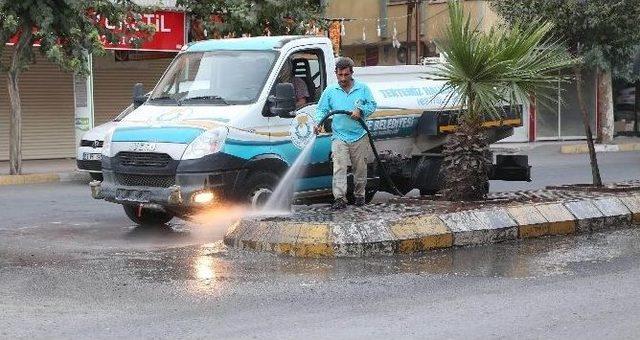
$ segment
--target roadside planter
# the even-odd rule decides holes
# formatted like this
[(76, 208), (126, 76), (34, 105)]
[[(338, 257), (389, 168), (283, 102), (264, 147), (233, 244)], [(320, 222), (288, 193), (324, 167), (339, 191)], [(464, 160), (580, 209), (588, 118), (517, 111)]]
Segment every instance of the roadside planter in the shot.
[(290, 216), (266, 217), (255, 217), (242, 220), (230, 228), (224, 238), (224, 243), (230, 247), (255, 251), (263, 251), (298, 257), (359, 257), (417, 253), (450, 247), (488, 244), (505, 241), (547, 236), (598, 232), (615, 228), (624, 228), (640, 224), (640, 187), (636, 190), (600, 193), (562, 190), (543, 190), (533, 195), (529, 192), (522, 192), (522, 197), (539, 197), (528, 201), (511, 200), (458, 203), (400, 198), (394, 199), (393, 203), (373, 204), (360, 208), (354, 206), (336, 214), (325, 208), (309, 208), (293, 212)]

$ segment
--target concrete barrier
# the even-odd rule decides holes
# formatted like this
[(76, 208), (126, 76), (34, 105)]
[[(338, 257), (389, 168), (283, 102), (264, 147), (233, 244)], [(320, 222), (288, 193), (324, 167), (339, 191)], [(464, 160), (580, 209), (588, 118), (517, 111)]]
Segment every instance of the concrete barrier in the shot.
[(604, 227), (619, 226), (630, 226), (632, 221), (632, 216), (631, 212), (624, 204), (621, 200), (615, 197), (605, 197), (601, 198), (592, 199), (594, 204), (602, 213), (604, 217)]
[[(640, 151), (640, 143), (623, 143), (621, 144), (595, 144), (594, 147), (596, 152), (621, 152)], [(583, 143), (584, 144), (566, 145), (561, 146), (560, 151), (561, 153), (566, 154), (589, 153), (587, 144)]]
[(576, 233), (576, 221), (574, 216), (560, 203), (544, 203), (534, 205), (536, 209), (548, 222), (548, 235), (563, 235)]
[(9, 185), (38, 184), (42, 183), (61, 182), (89, 182), (90, 178), (89, 174), (85, 172), (73, 171), (75, 172), (57, 173), (40, 173), (34, 174), (12, 175), (0, 175), (0, 186)]
[(428, 215), (424, 216), (410, 217), (393, 222), (389, 228), (396, 240), (396, 252), (405, 254), (410, 253), (426, 251), (434, 249), (451, 247), (453, 244), (453, 235), (451, 231), (437, 215)]
[(570, 201), (563, 204), (572, 214), (576, 219), (577, 222), (576, 227), (577, 232), (581, 233), (594, 232), (604, 229), (605, 223), (604, 215), (602, 213), (591, 200), (578, 200), (574, 201)]
[[(317, 213), (313, 216), (302, 215), (292, 218), (256, 218), (239, 221), (229, 228), (224, 238), (224, 243), (231, 247), (302, 257), (353, 257), (417, 253), (447, 247), (486, 244), (509, 240), (530, 238), (548, 235), (564, 235), (579, 232), (584, 233), (600, 231), (610, 227), (621, 227), (640, 223), (640, 193), (621, 193), (614, 195), (610, 194), (566, 201), (543, 203), (531, 203), (438, 214), (410, 211), (398, 212), (397, 206), (373, 207), (366, 211), (354, 210), (344, 215), (326, 216), (334, 213), (329, 211)], [(383, 209), (389, 209), (388, 214)]]
[(549, 235), (549, 229), (550, 223), (532, 203), (518, 206), (508, 207), (507, 210), (509, 214), (518, 225), (518, 238), (529, 238)]
[(517, 224), (509, 215), (504, 208), (499, 208), (494, 210), (468, 211), (458, 212), (440, 215), (440, 219), (444, 222), (445, 226), (450, 229), (453, 235), (453, 245), (459, 246), (498, 242), (511, 239), (516, 239), (518, 234)]
[(629, 195), (621, 196), (619, 198), (624, 205), (630, 210), (632, 223), (636, 224), (640, 224), (640, 195), (627, 194)]

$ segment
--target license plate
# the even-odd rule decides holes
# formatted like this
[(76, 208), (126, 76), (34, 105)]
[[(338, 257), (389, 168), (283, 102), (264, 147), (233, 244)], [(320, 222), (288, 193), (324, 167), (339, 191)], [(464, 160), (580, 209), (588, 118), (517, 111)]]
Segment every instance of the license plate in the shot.
[(137, 202), (141, 203), (145, 203), (150, 201), (150, 191), (139, 190), (117, 189), (116, 192), (116, 200), (123, 201)]
[(83, 155), (82, 159), (85, 160), (101, 160), (101, 153), (83, 153)]

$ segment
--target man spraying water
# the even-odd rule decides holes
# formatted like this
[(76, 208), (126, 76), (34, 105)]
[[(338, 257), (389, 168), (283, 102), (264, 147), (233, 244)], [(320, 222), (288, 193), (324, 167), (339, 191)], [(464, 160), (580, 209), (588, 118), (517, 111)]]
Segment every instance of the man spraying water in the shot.
[[(347, 168), (350, 160), (354, 177), (355, 186), (354, 191), (355, 205), (360, 206), (365, 205), (365, 190), (367, 178), (367, 157), (370, 147), (365, 135), (367, 133), (359, 122), (360, 118), (364, 120), (375, 112), (377, 106), (371, 91), (367, 85), (352, 78), (354, 63), (350, 58), (342, 57), (336, 61), (335, 71), (338, 81), (338, 85), (329, 85), (323, 92), (316, 110), (316, 121), (321, 122), (331, 111), (338, 110), (352, 111), (350, 116), (342, 115), (335, 115), (332, 122), (333, 135), (331, 148), (332, 152), (333, 170), (332, 192), (335, 200), (332, 206), (332, 210), (340, 210), (346, 208), (347, 176)], [(321, 131), (321, 126), (316, 126), (313, 131), (317, 134)]]

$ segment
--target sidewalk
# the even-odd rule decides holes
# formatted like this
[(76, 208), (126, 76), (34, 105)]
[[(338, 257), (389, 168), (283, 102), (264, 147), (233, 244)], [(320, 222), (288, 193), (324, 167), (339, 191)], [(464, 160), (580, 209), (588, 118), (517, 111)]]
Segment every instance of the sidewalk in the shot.
[[(570, 140), (568, 141), (542, 141), (518, 143), (497, 143), (491, 145), (491, 150), (495, 152), (506, 153), (522, 153), (539, 147), (548, 146), (553, 146), (557, 147), (559, 152), (563, 154), (569, 154), (588, 153), (588, 148), (586, 140)], [(606, 152), (621, 152), (640, 151), (640, 137), (616, 137), (611, 144), (595, 144), (595, 148), (597, 153)]]
[(63, 182), (76, 181), (89, 182), (90, 178), (89, 173), (77, 171), (75, 159), (52, 159), (50, 160), (24, 160), (23, 163), (22, 175), (9, 175), (9, 161), (0, 161), (0, 185), (7, 185), (28, 184), (52, 182)]
[[(640, 138), (636, 137), (616, 137), (611, 144), (595, 144), (595, 152), (619, 152), (640, 151)], [(560, 152), (566, 154), (584, 153), (588, 153), (588, 146), (585, 140), (580, 142), (576, 142), (562, 146)]]

